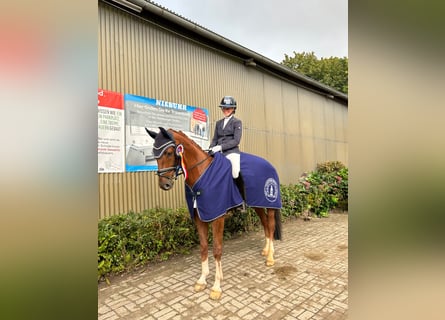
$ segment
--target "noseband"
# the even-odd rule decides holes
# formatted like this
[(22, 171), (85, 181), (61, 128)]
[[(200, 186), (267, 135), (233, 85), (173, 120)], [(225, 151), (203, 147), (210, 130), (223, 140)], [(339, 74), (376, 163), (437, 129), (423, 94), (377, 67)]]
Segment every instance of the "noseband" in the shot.
[[(177, 156), (175, 156), (176, 160), (174, 160), (178, 163), (177, 165), (173, 167), (169, 167), (158, 170), (155, 174), (159, 176), (159, 177), (163, 177), (166, 178), (171, 181), (174, 179), (175, 180), (177, 180), (178, 176), (182, 174), (183, 174), (183, 172), (182, 168), (179, 163), (179, 157)], [(164, 175), (168, 172), (175, 170), (175, 175), (172, 177), (171, 177)]]
[[(183, 172), (180, 162), (180, 158), (175, 151), (175, 166), (165, 168), (157, 170), (155, 174), (159, 176), (159, 177), (163, 177), (166, 178), (171, 181), (173, 180), (177, 180), (178, 176), (184, 173)], [(159, 152), (157, 156), (155, 156), (155, 159), (159, 159), (163, 154), (167, 148), (172, 147), (176, 147), (174, 141), (171, 141), (158, 148), (154, 147), (154, 151)], [(166, 176), (166, 173), (171, 171), (175, 171), (174, 177)]]

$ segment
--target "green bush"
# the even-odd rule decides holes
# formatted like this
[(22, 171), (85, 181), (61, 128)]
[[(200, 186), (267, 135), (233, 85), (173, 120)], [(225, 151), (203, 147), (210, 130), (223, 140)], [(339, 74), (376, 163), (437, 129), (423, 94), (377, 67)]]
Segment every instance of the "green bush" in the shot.
[(340, 161), (333, 161), (320, 164), (317, 165), (314, 174), (320, 175), (321, 185), (322, 185), (321, 190), (323, 190), (322, 197), (323, 197), (322, 204), (319, 208), (323, 214), (328, 211), (335, 208), (339, 208), (344, 210), (348, 210), (348, 170)]
[(100, 220), (98, 224), (98, 279), (106, 279), (107, 274), (117, 273), (135, 268), (150, 261), (167, 259), (170, 255), (180, 253), (186, 253), (199, 242), (198, 236), (195, 228), (186, 209), (182, 208), (177, 210), (157, 209), (146, 210), (141, 213), (137, 213), (131, 212), (127, 214), (117, 215), (104, 219)]
[(307, 191), (303, 184), (297, 183), (298, 184), (280, 185), (280, 189), (282, 204), (282, 208), (281, 213), (283, 218), (297, 217), (304, 211), (305, 211), (308, 205)]
[(348, 210), (348, 170), (339, 160), (317, 164), (315, 171), (303, 174), (300, 178), (298, 183), (294, 185), (281, 185), (281, 192), (283, 207), (282, 213), (285, 217), (301, 215), (305, 211), (313, 213), (320, 217), (326, 217), (330, 210), (337, 208), (344, 210)]

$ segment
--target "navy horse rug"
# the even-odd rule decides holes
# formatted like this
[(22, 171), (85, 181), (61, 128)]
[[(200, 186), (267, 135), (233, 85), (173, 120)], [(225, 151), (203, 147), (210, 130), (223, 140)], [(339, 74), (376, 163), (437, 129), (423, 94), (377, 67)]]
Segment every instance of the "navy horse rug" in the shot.
[[(205, 222), (209, 222), (225, 214), (228, 210), (241, 205), (243, 200), (233, 180), (231, 170), (231, 163), (225, 156), (220, 153), (216, 153), (212, 163), (193, 186), (185, 185), (186, 201), (192, 220), (194, 219), (194, 210), (195, 208), (200, 219)], [(269, 162), (262, 158), (254, 155), (242, 152), (240, 157), (241, 161), (241, 173), (244, 180), (246, 195), (246, 204), (251, 207), (256, 207), (281, 209), (282, 205), (281, 200), (278, 175), (275, 169)]]

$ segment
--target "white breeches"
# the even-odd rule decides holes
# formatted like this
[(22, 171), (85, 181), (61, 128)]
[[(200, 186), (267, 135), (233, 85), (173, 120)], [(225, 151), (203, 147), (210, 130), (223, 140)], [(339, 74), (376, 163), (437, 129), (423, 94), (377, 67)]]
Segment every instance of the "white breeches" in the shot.
[(238, 178), (240, 170), (240, 154), (238, 153), (231, 153), (226, 155), (226, 158), (230, 160), (232, 167), (232, 176), (234, 179)]

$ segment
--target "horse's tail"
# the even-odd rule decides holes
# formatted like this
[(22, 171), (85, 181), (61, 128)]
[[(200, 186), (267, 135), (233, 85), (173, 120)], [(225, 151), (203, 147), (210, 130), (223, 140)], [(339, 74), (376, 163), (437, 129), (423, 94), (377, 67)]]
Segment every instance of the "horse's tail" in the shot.
[(274, 240), (282, 240), (282, 230), (281, 217), (281, 213), (280, 209), (275, 209), (274, 218), (275, 216), (275, 225), (274, 236)]

